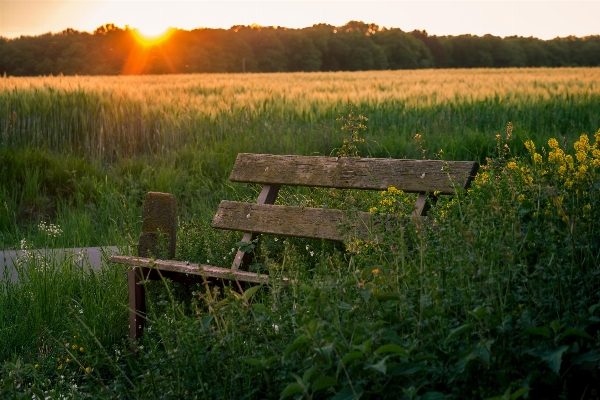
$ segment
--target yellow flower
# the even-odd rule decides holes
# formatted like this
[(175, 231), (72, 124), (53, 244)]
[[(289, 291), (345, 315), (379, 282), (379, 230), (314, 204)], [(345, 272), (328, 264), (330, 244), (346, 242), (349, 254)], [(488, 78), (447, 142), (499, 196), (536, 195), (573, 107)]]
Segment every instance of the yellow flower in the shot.
[(65, 362), (68, 363), (70, 362), (70, 359), (68, 358), (66, 358)]
[(371, 273), (374, 274), (379, 274), (380, 270), (376, 268), (372, 270)]
[(518, 201), (520, 202), (524, 201), (525, 197), (523, 194), (520, 194), (518, 197)]
[(370, 213), (373, 213), (377, 211), (377, 207), (371, 207), (369, 210)]
[(389, 186), (387, 191), (391, 194), (402, 194), (403, 192), (403, 191), (398, 189), (393, 186)]
[(57, 369), (60, 370), (64, 369), (63, 368), (63, 366), (64, 365), (60, 364)]
[(81, 346), (79, 349), (80, 352), (83, 352), (84, 350), (83, 346), (82, 348)]
[(539, 153), (535, 153), (534, 156), (534, 163), (541, 163), (542, 161), (542, 157)]
[(566, 168), (564, 165), (559, 167), (559, 175), (564, 177), (564, 176), (566, 173)]
[(509, 169), (513, 170), (517, 169), (517, 165), (516, 162), (512, 161), (508, 163), (507, 166)]
[(524, 144), (527, 149), (530, 153), (534, 153), (536, 148), (534, 142), (530, 140), (529, 140), (524, 143)]
[(550, 148), (554, 149), (558, 149), (559, 145), (558, 141), (554, 138), (552, 138), (548, 140), (548, 144)]
[(71, 346), (74, 351), (77, 347), (77, 346), (78, 345), (74, 344)]
[(576, 153), (576, 157), (579, 162), (581, 163), (585, 162), (585, 161), (587, 157), (587, 153), (584, 151), (577, 151)]
[(91, 369), (89, 366), (85, 368), (85, 372), (88, 373), (92, 370)]
[(580, 135), (580, 140), (574, 143), (574, 147), (576, 151), (581, 151), (586, 152), (590, 149), (588, 136), (585, 134)]
[(39, 366), (40, 365), (36, 363), (34, 367), (34, 368), (38, 368)]
[(573, 157), (571, 155), (567, 155), (565, 158), (565, 162), (566, 162), (568, 166), (572, 168), (573, 166)]

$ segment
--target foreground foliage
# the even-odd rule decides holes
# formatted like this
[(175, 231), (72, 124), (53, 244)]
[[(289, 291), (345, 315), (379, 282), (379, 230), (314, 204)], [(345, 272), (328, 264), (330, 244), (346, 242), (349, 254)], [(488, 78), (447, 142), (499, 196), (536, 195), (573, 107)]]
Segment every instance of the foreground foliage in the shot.
[[(439, 201), (430, 209), (430, 223), (388, 219), (369, 241), (348, 240), (344, 245), (264, 236), (257, 245), (254, 269), (268, 270), (274, 281), (268, 286), (246, 287), (242, 293), (234, 286), (197, 285), (190, 294), (184, 287), (164, 282), (148, 282), (151, 298), (148, 330), (133, 356), (126, 351), (127, 344), (94, 327), (105, 311), (88, 321), (87, 308), (65, 307), (74, 313), (55, 318), (47, 334), (55, 339), (27, 350), (3, 350), (2, 358), (16, 357), (2, 366), (0, 389), (5, 396), (97, 397), (168, 398), (401, 398), (412, 399), (493, 398), (597, 398), (600, 394), (600, 225), (600, 130), (591, 138), (582, 134), (570, 150), (556, 140), (516, 142), (510, 124), (505, 135), (496, 136), (495, 156), (488, 159), (469, 190)], [(284, 192), (281, 201), (296, 204), (342, 204), (345, 208), (369, 210), (375, 214), (394, 213), (401, 217), (410, 213), (410, 196), (392, 187), (376, 194), (334, 191)], [(201, 218), (180, 225), (179, 258), (226, 266), (233, 256), (238, 235), (211, 230)], [(14, 285), (3, 283), (3, 293), (25, 293), (35, 274)], [(125, 279), (111, 283), (120, 287), (123, 305)], [(294, 283), (283, 287), (279, 277), (290, 277)], [(79, 300), (80, 296), (72, 288), (65, 295)], [(522, 156), (511, 155), (521, 146), (526, 150)], [(124, 306), (119, 306), (122, 318), (127, 314)]]

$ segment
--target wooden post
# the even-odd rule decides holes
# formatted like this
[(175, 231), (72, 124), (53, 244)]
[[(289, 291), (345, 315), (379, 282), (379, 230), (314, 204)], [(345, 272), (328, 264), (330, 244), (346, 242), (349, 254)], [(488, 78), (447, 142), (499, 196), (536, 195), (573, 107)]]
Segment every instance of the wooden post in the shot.
[[(130, 312), (129, 316), (130, 334), (130, 338), (134, 342), (142, 336), (144, 325), (144, 315), (146, 311), (145, 298), (145, 286), (139, 283), (143, 278), (143, 269), (139, 267), (135, 267), (132, 269), (128, 270), (128, 282), (129, 302)], [(132, 349), (134, 349), (135, 344), (132, 342)]]
[[(280, 189), (280, 185), (264, 185), (260, 194), (257, 201), (257, 204), (274, 204), (278, 195)], [(254, 256), (253, 252), (243, 252), (239, 249), (231, 266), (231, 270), (236, 270), (242, 267), (246, 267), (250, 265)], [(243, 242), (250, 242), (255, 239), (256, 236), (251, 233), (245, 233), (242, 239)]]
[(176, 238), (177, 210), (177, 202), (176, 198), (173, 194), (154, 192), (148, 192), (145, 197), (143, 215), (142, 233), (139, 240), (138, 251), (138, 256), (143, 257), (153, 257), (159, 259), (171, 259), (175, 258)]
[[(142, 231), (138, 246), (138, 257), (153, 257), (157, 259), (171, 259), (175, 258), (177, 211), (177, 201), (175, 196), (169, 193), (149, 192), (145, 196), (143, 215)], [(128, 271), (128, 282), (130, 317), (130, 338), (134, 342), (141, 337), (144, 329), (146, 308), (145, 297), (145, 287), (140, 281), (156, 276), (147, 269), (140, 267), (135, 267)]]

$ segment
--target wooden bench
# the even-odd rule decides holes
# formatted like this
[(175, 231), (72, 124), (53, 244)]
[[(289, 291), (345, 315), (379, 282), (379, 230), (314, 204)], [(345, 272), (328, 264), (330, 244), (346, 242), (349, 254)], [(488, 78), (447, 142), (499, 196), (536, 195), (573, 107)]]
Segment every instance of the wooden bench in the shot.
[[(412, 215), (416, 217), (425, 216), (431, 203), (437, 198), (432, 195), (451, 195), (456, 193), (456, 189), (467, 189), (479, 168), (477, 162), (466, 162), (423, 160), (266, 155), (265, 154), (238, 154), (230, 178), (232, 182), (263, 184), (257, 203), (250, 203), (222, 200), (211, 224), (215, 228), (245, 232), (242, 242), (251, 242), (257, 234), (265, 234), (344, 241), (344, 236), (340, 228), (340, 222), (350, 223), (360, 238), (368, 235), (373, 214), (365, 212), (354, 213), (351, 219), (344, 210), (274, 205), (282, 185), (344, 189), (385, 190), (392, 186), (405, 192), (419, 194)], [(175, 255), (176, 233), (176, 198), (170, 194), (149, 192), (145, 200), (142, 232), (137, 257), (119, 256), (110, 257), (112, 262), (126, 264), (132, 267), (128, 272), (130, 315), (130, 337), (135, 340), (143, 334), (145, 306), (145, 290), (140, 281), (164, 277), (177, 281), (213, 278), (255, 283), (268, 283), (269, 279), (267, 275), (243, 271), (251, 263), (253, 253), (238, 251), (231, 268), (220, 268), (208, 265), (163, 260), (159, 258), (173, 259)], [(159, 249), (162, 236), (163, 248)]]

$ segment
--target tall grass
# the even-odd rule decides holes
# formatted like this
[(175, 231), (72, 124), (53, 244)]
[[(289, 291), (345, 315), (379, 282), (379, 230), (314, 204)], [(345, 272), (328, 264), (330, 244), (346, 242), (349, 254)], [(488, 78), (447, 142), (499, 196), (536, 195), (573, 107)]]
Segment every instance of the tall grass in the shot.
[[(15, 247), (23, 236), (35, 242), (34, 229), (42, 219), (68, 225), (71, 233), (56, 244), (63, 246), (119, 244), (119, 229), (137, 236), (142, 195), (147, 190), (168, 191), (178, 196), (183, 219), (201, 215), (208, 219), (221, 197), (230, 189), (225, 182), (238, 152), (259, 152), (281, 154), (329, 154), (342, 143), (343, 136), (335, 119), (344, 112), (348, 99), (357, 104), (360, 113), (369, 118), (365, 154), (373, 157), (420, 158), (420, 151), (411, 145), (413, 135), (423, 133), (426, 156), (431, 157), (443, 148), (448, 159), (485, 161), (493, 152), (493, 136), (509, 121), (514, 121), (514, 135), (521, 141), (531, 139), (540, 144), (549, 134), (573, 142), (581, 132), (594, 132), (600, 124), (599, 68), (561, 69), (445, 70), (392, 71), (339, 73), (173, 75), (169, 76), (2, 78), (0, 90), (0, 248)], [(111, 204), (127, 204), (127, 217)]]
[[(599, 395), (600, 335), (600, 207), (600, 130), (591, 138), (582, 134), (572, 146), (564, 147), (554, 138), (537, 144), (514, 139), (510, 124), (506, 134), (493, 137), (495, 156), (486, 161), (470, 190), (440, 199), (429, 211), (430, 224), (403, 219), (411, 211), (407, 195), (395, 189), (369, 194), (324, 190), (308, 192), (304, 197), (295, 192), (283, 192), (283, 203), (341, 201), (345, 210), (361, 204), (386, 221), (370, 241), (350, 239), (342, 246), (318, 241), (263, 236), (256, 250), (254, 268), (270, 273), (270, 285), (247, 287), (242, 291), (231, 285), (195, 285), (190, 289), (166, 282), (146, 283), (150, 298), (147, 331), (132, 355), (125, 351), (125, 276), (109, 267), (101, 275), (83, 275), (70, 264), (24, 272), (23, 283), (3, 286), (0, 295), (4, 332), (15, 332), (1, 356), (6, 360), (0, 375), (0, 393), (9, 396), (135, 398), (264, 398), (433, 399), (500, 398), (596, 399)], [(224, 266), (231, 262), (239, 235), (212, 230), (204, 218), (182, 222), (178, 234), (178, 258)], [(36, 342), (35, 327), (53, 340)], [(292, 278), (288, 286), (283, 285), (282, 277)], [(513, 155), (520, 146), (526, 155)], [(387, 218), (389, 211), (402, 218)]]

